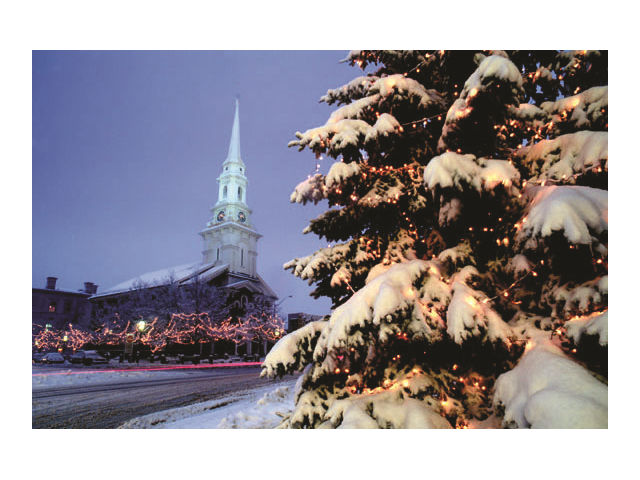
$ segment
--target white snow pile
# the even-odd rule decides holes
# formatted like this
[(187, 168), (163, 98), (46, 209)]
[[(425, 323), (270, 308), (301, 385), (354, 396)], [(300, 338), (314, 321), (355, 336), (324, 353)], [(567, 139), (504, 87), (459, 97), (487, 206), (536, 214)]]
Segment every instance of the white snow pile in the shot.
[(295, 379), (286, 379), (276, 388), (272, 385), (258, 389), (244, 392), (235, 392), (231, 395), (218, 399), (154, 413), (133, 419), (120, 426), (119, 429), (273, 429), (279, 425), (283, 416), (290, 412), (294, 407), (293, 398)]
[(559, 348), (548, 343), (541, 343), (527, 351), (516, 367), (498, 378), (495, 385), (494, 403), (498, 410), (504, 409), (504, 427), (569, 429), (582, 428), (608, 428), (608, 390), (606, 385), (595, 378), (586, 370), (565, 356)]
[(170, 378), (184, 376), (187, 372), (179, 372), (174, 373), (166, 371), (159, 372), (151, 369), (144, 371), (139, 370), (133, 371), (129, 371), (89, 370), (79, 371), (75, 369), (57, 370), (53, 372), (45, 369), (41, 369), (32, 374), (32, 389), (49, 388), (54, 387), (104, 384), (117, 383), (152, 378), (162, 374), (162, 378)]

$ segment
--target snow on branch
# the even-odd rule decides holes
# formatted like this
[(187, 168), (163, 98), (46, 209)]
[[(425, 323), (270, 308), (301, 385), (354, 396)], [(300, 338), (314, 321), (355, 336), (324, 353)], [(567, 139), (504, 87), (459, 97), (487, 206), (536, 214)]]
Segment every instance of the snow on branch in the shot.
[(517, 152), (517, 156), (521, 158), (533, 176), (529, 181), (544, 180), (552, 180), (556, 181), (569, 179), (569, 182), (575, 174), (582, 174), (589, 170), (600, 168), (608, 170), (608, 132), (581, 131), (575, 133), (562, 135), (553, 139), (543, 140), (533, 145), (522, 148)]
[[(324, 330), (316, 346), (314, 354), (314, 361), (323, 363), (323, 368), (318, 370), (316, 374), (331, 372), (336, 366), (330, 355), (325, 359), (326, 352), (353, 347), (361, 347), (362, 338), (351, 334), (357, 330), (364, 330), (373, 327), (379, 340), (384, 342), (399, 330), (390, 325), (394, 317), (404, 312), (414, 311), (414, 304), (419, 298), (420, 291), (414, 286), (414, 282), (418, 282), (425, 277), (436, 275), (440, 278), (438, 269), (430, 261), (414, 260), (408, 262), (392, 265), (384, 272), (369, 280), (367, 284), (350, 298), (347, 302), (335, 309), (329, 321), (328, 328)], [(424, 296), (430, 296), (428, 291)]]
[(567, 122), (571, 124), (576, 128), (589, 128), (595, 123), (607, 118), (608, 98), (608, 86), (600, 86), (598, 87), (593, 87), (579, 94), (559, 99), (555, 101), (542, 103), (540, 107), (555, 124), (562, 122)]
[(326, 198), (327, 198), (327, 190), (324, 181), (324, 177), (320, 174), (315, 174), (315, 175), (298, 184), (290, 197), (290, 201), (293, 203), (300, 203), (305, 204), (310, 201), (316, 204)]
[(360, 165), (356, 162), (352, 162), (348, 163), (344, 162), (335, 162), (331, 167), (325, 179), (325, 186), (330, 189), (335, 185), (340, 185), (351, 177), (356, 176), (360, 174)]
[(378, 79), (372, 86), (370, 90), (371, 94), (380, 94), (381, 100), (390, 96), (399, 96), (407, 98), (414, 106), (414, 108), (423, 109), (427, 109), (434, 106), (444, 106), (444, 101), (442, 96), (435, 90), (431, 89), (427, 89), (419, 82), (413, 79), (400, 74), (394, 74)]
[[(438, 149), (442, 151), (455, 148), (456, 137), (463, 131), (465, 123), (472, 124), (466, 121), (473, 115), (478, 104), (483, 104), (483, 109), (488, 104), (504, 104), (504, 108), (508, 110), (509, 104), (518, 104), (522, 91), (522, 77), (516, 66), (509, 59), (499, 55), (492, 55), (483, 59), (478, 67), (466, 81), (459, 98), (453, 102), (447, 113), (441, 136), (438, 142)], [(497, 101), (496, 96), (499, 88), (506, 93), (508, 98)]]
[[(517, 240), (521, 242), (530, 238), (550, 236), (554, 231), (561, 231), (570, 243), (577, 244), (590, 244), (592, 240), (591, 232), (599, 233), (608, 230), (608, 192), (595, 188), (580, 186), (548, 186), (537, 188), (535, 196), (525, 212), (525, 216), (522, 221), (522, 225), (516, 224), (520, 229), (517, 235)], [(525, 246), (534, 246), (528, 242)]]
[(452, 187), (463, 192), (470, 185), (479, 192), (493, 190), (499, 183), (509, 188), (520, 179), (519, 174), (515, 167), (507, 161), (503, 160), (477, 159), (473, 154), (461, 154), (453, 152), (447, 152), (433, 158), (424, 169), (424, 184), (427, 189), (434, 191), (438, 188)]
[(278, 376), (282, 376), (286, 373), (292, 373), (296, 371), (300, 371), (310, 362), (313, 349), (316, 341), (322, 331), (326, 326), (328, 322), (320, 320), (311, 322), (299, 329), (287, 335), (279, 340), (266, 357), (262, 365), (261, 377), (267, 377), (272, 378)]
[(608, 428), (608, 390), (606, 385), (597, 380), (585, 369), (572, 361), (558, 348), (547, 342), (533, 347), (523, 357), (514, 369), (498, 377), (495, 386), (494, 405), (503, 418), (503, 425), (507, 427), (530, 428)]
[(453, 295), (447, 311), (447, 332), (456, 343), (462, 344), (464, 340), (472, 336), (486, 338), (493, 343), (501, 341), (508, 345), (515, 334), (512, 330), (492, 308), (484, 301), (487, 297), (481, 292), (476, 291), (467, 284), (467, 278), (471, 278), (479, 273), (473, 266), (466, 266), (452, 278), (452, 291)]
[(370, 88), (378, 79), (378, 77), (372, 76), (360, 76), (340, 88), (328, 90), (325, 96), (321, 97), (320, 102), (324, 102), (330, 105), (338, 102), (338, 105), (343, 104), (347, 104), (355, 98), (361, 98), (366, 96)]
[(588, 315), (571, 319), (566, 323), (567, 335), (570, 338), (577, 344), (579, 344), (583, 336), (597, 336), (599, 340), (599, 344), (603, 346), (608, 346), (608, 310), (603, 313), (598, 312)]
[(324, 126), (310, 129), (303, 133), (296, 132), (297, 140), (289, 142), (288, 147), (297, 146), (301, 151), (306, 147), (317, 153), (326, 152), (335, 158), (346, 149), (356, 150), (362, 148), (366, 144), (378, 142), (383, 138), (402, 130), (402, 125), (389, 113), (380, 114), (373, 125), (363, 119), (373, 118), (373, 111), (377, 109), (380, 103), (391, 97), (395, 101), (404, 99), (422, 110), (435, 106), (443, 107), (444, 102), (440, 94), (434, 90), (426, 90), (422, 84), (410, 78), (407, 78), (400, 74), (377, 78), (372, 84), (368, 84), (368, 96), (359, 99), (336, 110), (330, 117)]

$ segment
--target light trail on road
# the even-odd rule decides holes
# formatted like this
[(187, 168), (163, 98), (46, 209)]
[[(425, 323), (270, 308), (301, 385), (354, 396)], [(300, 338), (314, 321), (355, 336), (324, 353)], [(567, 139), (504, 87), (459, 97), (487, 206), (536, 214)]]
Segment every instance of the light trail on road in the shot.
[(222, 368), (237, 367), (247, 367), (260, 366), (262, 362), (242, 362), (238, 363), (217, 364), (207, 365), (183, 365), (160, 367), (138, 367), (122, 369), (81, 370), (75, 371), (68, 370), (61, 372), (37, 373), (32, 374), (33, 377), (40, 376), (63, 375), (85, 374), (92, 373), (142, 372), (172, 370), (197, 369)]

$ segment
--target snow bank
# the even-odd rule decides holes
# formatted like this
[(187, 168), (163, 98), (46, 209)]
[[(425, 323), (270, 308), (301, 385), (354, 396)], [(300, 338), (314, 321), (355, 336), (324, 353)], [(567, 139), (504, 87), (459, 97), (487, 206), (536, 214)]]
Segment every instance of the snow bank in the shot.
[(513, 370), (502, 375), (496, 380), (494, 402), (498, 411), (504, 410), (503, 425), (508, 427), (529, 428), (608, 428), (608, 387), (596, 379), (586, 370), (566, 357), (559, 348), (545, 342), (534, 347), (524, 355), (517, 366)]
[(233, 395), (210, 401), (158, 412), (133, 419), (118, 428), (122, 429), (272, 429), (277, 427), (285, 414), (291, 411), (294, 407), (293, 398), (295, 379), (288, 379), (275, 388), (273, 385), (250, 391), (234, 392)]
[(32, 389), (48, 388), (68, 386), (76, 386), (118, 383), (129, 381), (137, 381), (143, 379), (155, 378), (160, 376), (164, 379), (182, 377), (191, 373), (182, 370), (174, 372), (167, 371), (145, 370), (128, 371), (124, 370), (115, 371), (105, 370), (84, 370), (80, 371), (72, 368), (53, 371), (47, 368), (38, 368), (32, 375)]

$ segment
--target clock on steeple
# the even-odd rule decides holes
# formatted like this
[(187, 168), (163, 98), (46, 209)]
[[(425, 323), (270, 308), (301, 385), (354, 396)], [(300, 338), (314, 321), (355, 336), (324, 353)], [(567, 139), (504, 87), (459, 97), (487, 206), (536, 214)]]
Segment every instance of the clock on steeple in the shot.
[(257, 276), (257, 240), (262, 237), (254, 230), (251, 224), (250, 217), (251, 211), (246, 202), (247, 189), (249, 182), (246, 176), (246, 168), (240, 154), (239, 101), (236, 99), (236, 108), (228, 154), (222, 165), (222, 172), (217, 179), (219, 187), (217, 203), (211, 208), (213, 218), (207, 223), (207, 227), (199, 233), (203, 238), (205, 246), (203, 253), (203, 261), (224, 264), (228, 264), (231, 272), (243, 273), (255, 277)]

